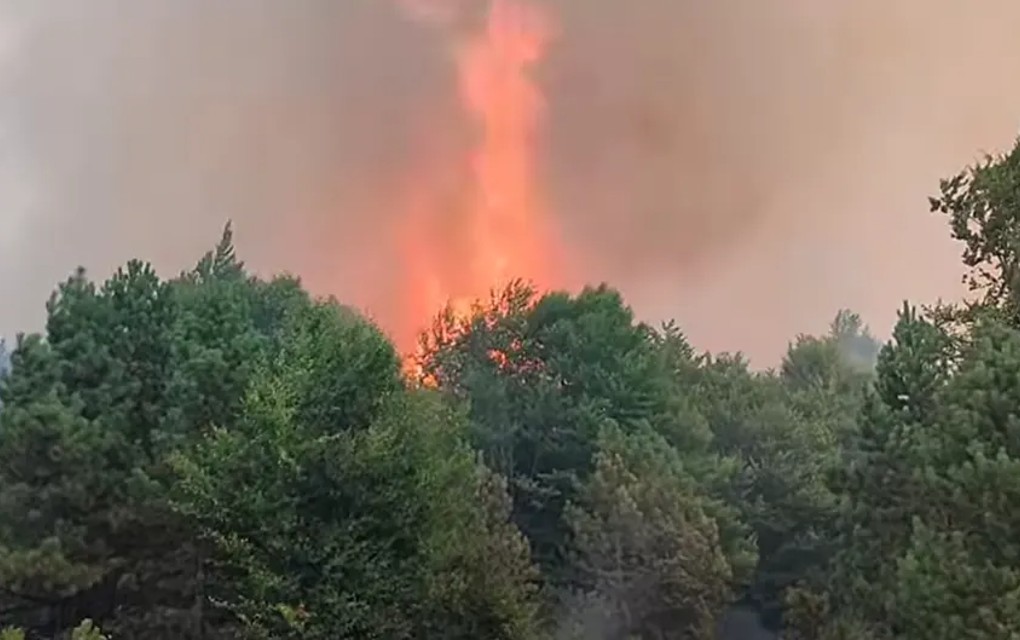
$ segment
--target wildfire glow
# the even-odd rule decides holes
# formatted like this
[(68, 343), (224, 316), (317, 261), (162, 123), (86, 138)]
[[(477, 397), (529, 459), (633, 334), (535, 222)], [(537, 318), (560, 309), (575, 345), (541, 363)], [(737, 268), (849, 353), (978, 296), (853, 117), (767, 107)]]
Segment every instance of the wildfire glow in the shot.
[[(482, 26), (455, 44), (455, 57), (460, 103), (476, 130), (475, 144), (465, 161), (467, 176), (457, 201), (440, 205), (432, 199), (411, 197), (401, 235), (407, 265), (404, 291), (407, 298), (407, 326), (396, 336), (401, 348), (411, 347), (406, 338), (427, 326), (431, 318), (449, 302), (456, 313), (466, 313), (472, 300), (486, 297), (491, 289), (521, 277), (542, 288), (551, 285), (550, 240), (547, 215), (536, 181), (536, 141), (544, 104), (543, 97), (528, 72), (543, 59), (551, 34), (549, 18), (543, 10), (525, 0), (488, 0)], [(438, 15), (434, 3), (417, 15)], [(456, 218), (456, 230), (444, 226), (442, 220)]]

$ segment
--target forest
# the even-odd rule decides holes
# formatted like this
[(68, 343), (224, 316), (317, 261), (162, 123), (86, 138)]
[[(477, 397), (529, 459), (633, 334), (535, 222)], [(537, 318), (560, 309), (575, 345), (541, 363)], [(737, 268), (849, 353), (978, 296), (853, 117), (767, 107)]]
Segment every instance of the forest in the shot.
[(519, 281), (478, 302), (467, 317), (444, 312), (424, 334), (414, 363), (404, 362), (384, 333), (357, 311), (334, 300), (312, 298), (294, 277), (255, 278), (235, 254), (229, 224), (216, 247), (180, 276), (164, 280), (144, 261), (131, 261), (101, 283), (78, 269), (48, 300), (45, 330), (7, 345), (0, 399), (0, 639), (22, 638), (548, 640), (714, 639), (723, 615), (737, 605), (757, 611), (766, 627), (792, 640), (968, 640), (1020, 638), (1020, 144), (942, 181), (929, 206), (960, 244), (971, 296), (955, 304), (906, 301), (887, 344), (876, 340), (856, 314), (841, 310), (825, 335), (795, 337), (775, 370), (756, 371), (738, 354), (701, 354), (674, 322), (654, 327), (638, 321), (617, 290), (602, 284), (575, 293), (539, 292)]

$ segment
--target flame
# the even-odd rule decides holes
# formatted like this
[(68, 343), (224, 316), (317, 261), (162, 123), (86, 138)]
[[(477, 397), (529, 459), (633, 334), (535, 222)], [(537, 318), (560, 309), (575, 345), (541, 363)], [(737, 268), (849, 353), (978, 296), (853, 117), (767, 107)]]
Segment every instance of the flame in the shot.
[(525, 71), (540, 60), (545, 50), (549, 32), (547, 19), (537, 7), (510, 0), (493, 0), (483, 34), (467, 43), (457, 57), (462, 101), (482, 127), (482, 140), (471, 161), (476, 187), (471, 219), (474, 251), (471, 273), (482, 290), (468, 292), (477, 295), (516, 276), (540, 278), (545, 274), (541, 211), (535, 181), (535, 137), (543, 104), (542, 96)]
[[(554, 279), (550, 259), (551, 238), (546, 211), (536, 177), (536, 146), (544, 105), (543, 96), (528, 72), (544, 58), (552, 33), (550, 18), (541, 8), (525, 0), (488, 0), (483, 23), (465, 38), (455, 42), (454, 51), (460, 104), (476, 128), (477, 138), (466, 162), (467, 178), (456, 201), (444, 208), (425, 195), (432, 167), (426, 165), (412, 190), (401, 232), (405, 260), (406, 327), (395, 337), (400, 348), (414, 348), (407, 338), (426, 328), (431, 318), (449, 304), (456, 316), (468, 315), (471, 301), (486, 298), (491, 290), (519, 277), (531, 281), (537, 288), (549, 287)], [(454, 9), (452, 4), (403, 0), (415, 16), (450, 28)], [(443, 220), (455, 216), (457, 229), (443, 229)]]

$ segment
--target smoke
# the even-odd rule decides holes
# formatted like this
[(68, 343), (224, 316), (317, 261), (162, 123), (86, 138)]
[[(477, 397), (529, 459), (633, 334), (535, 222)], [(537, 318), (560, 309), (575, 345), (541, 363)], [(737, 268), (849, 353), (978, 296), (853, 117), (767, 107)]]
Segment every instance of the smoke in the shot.
[[(809, 0), (698, 2), (691, 0), (547, 0), (558, 21), (557, 38), (538, 76), (548, 99), (540, 171), (565, 247), (583, 278), (618, 284), (644, 318), (676, 317), (703, 349), (742, 349), (763, 364), (772, 363), (797, 331), (823, 331), (837, 308), (851, 307), (883, 334), (904, 296), (923, 301), (959, 294), (957, 253), (943, 221), (927, 214), (926, 199), (944, 174), (1011, 143), (1020, 119), (1020, 44), (1012, 32), (1020, 6), (1010, 0), (963, 3), (946, 0)], [(209, 245), (226, 219), (234, 219), (241, 254), (263, 272), (291, 269), (319, 293), (332, 293), (367, 308), (384, 322), (402, 293), (398, 234), (409, 184), (422, 180), (430, 158), (449, 157), (469, 145), (472, 131), (458, 108), (455, 72), (440, 31), (408, 19), (397, 0), (146, 0), (0, 0), (0, 333), (38, 326), (47, 292), (80, 262), (100, 276), (131, 256), (151, 257), (163, 271), (183, 269)], [(415, 0), (430, 20), (449, 20), (445, 1)], [(458, 186), (439, 174), (427, 180), (454, 200)]]

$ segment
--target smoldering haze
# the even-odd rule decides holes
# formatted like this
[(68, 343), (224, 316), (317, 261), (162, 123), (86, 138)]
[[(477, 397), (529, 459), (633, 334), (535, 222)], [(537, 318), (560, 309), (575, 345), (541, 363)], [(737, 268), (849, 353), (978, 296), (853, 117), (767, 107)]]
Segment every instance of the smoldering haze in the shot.
[[(541, 176), (579, 274), (619, 285), (645, 317), (676, 316), (704, 349), (742, 349), (763, 363), (773, 362), (794, 332), (822, 330), (839, 306), (852, 306), (883, 334), (904, 296), (923, 301), (958, 294), (958, 259), (943, 222), (926, 214), (926, 200), (943, 174), (1011, 142), (1020, 113), (1020, 44), (1011, 34), (1020, 6), (1010, 0), (963, 3), (950, 0), (725, 2), (682, 0), (548, 0), (559, 21), (558, 39), (539, 75), (548, 98)], [(163, 270), (183, 269), (211, 243), (226, 218), (234, 219), (240, 251), (257, 270), (295, 270), (311, 287), (365, 305), (384, 320), (400, 287), (397, 242), (404, 186), (432, 168), (431, 158), (455, 154), (470, 143), (471, 130), (457, 108), (455, 81), (442, 32), (405, 19), (394, 2), (315, 0), (92, 0), (0, 0), (0, 185), (0, 297), (0, 332), (38, 326), (46, 293), (79, 262), (101, 275), (130, 256), (152, 256)], [(438, 176), (435, 187), (455, 200), (458, 183)]]

